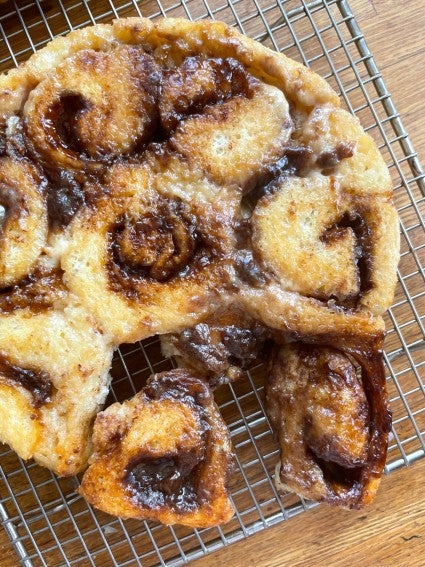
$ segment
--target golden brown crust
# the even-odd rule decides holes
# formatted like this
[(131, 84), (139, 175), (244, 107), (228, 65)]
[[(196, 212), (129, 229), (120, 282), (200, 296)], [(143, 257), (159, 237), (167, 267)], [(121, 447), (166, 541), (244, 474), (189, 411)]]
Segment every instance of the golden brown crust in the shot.
[(16, 283), (32, 270), (45, 244), (47, 235), (47, 220), (46, 201), (43, 178), (37, 168), (30, 161), (3, 156), (0, 160), (0, 209), (1, 213), (0, 246), (0, 289)]
[(177, 523), (197, 528), (214, 526), (224, 523), (230, 519), (234, 511), (227, 492), (227, 483), (233, 457), (229, 433), (213, 400), (212, 394), (205, 382), (189, 371), (180, 369), (152, 376), (144, 390), (131, 399), (121, 404), (114, 404), (98, 415), (94, 428), (94, 451), (81, 485), (80, 492), (88, 501), (101, 510), (125, 518), (150, 519), (167, 524)]
[(92, 318), (83, 310), (77, 306), (68, 305), (65, 310), (44, 309), (32, 312), (28, 309), (19, 309), (0, 315), (0, 413), (2, 417), (0, 425), (0, 437), (25, 459), (32, 458), (61, 475), (74, 475), (85, 467), (91, 450), (90, 433), (93, 419), (103, 404), (107, 394), (110, 379), (108, 373), (113, 351), (110, 345), (94, 326)]

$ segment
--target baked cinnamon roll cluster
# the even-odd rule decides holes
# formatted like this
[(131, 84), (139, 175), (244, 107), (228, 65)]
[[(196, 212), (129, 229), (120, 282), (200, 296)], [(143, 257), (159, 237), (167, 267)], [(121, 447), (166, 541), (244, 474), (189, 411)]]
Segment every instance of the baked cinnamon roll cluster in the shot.
[[(231, 440), (213, 400), (212, 388), (242, 378), (247, 367), (262, 360), (271, 360), (266, 378), (269, 412), (282, 448), (279, 483), (307, 497), (350, 507), (360, 506), (372, 499), (384, 464), (389, 422), (381, 355), (384, 326), (381, 316), (392, 300), (398, 256), (398, 230), (389, 174), (375, 145), (353, 117), (339, 107), (338, 97), (322, 79), (302, 66), (218, 23), (138, 18), (86, 28), (57, 39), (0, 79), (0, 437), (26, 459), (31, 457), (61, 475), (76, 474), (90, 464), (82, 482), (82, 494), (97, 507), (123, 517), (149, 518), (192, 526), (211, 526), (228, 520), (233, 511), (226, 489), (232, 458)], [(112, 352), (120, 343), (140, 340), (160, 334), (165, 355), (175, 356), (182, 369), (154, 377), (131, 401), (115, 404), (96, 417), (92, 442), (92, 424), (107, 396)]]

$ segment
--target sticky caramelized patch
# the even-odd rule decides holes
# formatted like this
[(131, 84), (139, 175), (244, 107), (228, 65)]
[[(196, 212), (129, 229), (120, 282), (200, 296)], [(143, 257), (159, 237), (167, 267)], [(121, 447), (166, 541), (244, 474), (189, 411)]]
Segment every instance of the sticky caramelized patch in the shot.
[(332, 169), (338, 165), (342, 160), (353, 157), (355, 148), (355, 142), (341, 142), (336, 145), (334, 149), (327, 151), (322, 152), (317, 158), (316, 162), (318, 166), (326, 170)]
[(22, 309), (30, 309), (33, 314), (52, 307), (57, 303), (66, 299), (67, 291), (62, 279), (63, 274), (60, 269), (49, 273), (44, 273), (41, 271), (37, 271), (23, 279), (17, 284), (8, 288), (3, 289), (0, 293), (0, 312), (7, 313)]
[(191, 115), (201, 113), (207, 105), (217, 104), (236, 96), (243, 96), (248, 97), (252, 96), (252, 85), (257, 81), (248, 75), (242, 65), (236, 60), (231, 58), (225, 59), (214, 58), (206, 59), (199, 56), (187, 57), (180, 66), (165, 75), (159, 104), (162, 127), (168, 132), (173, 131), (182, 120)]
[(150, 508), (159, 508), (167, 505), (172, 511), (185, 512), (198, 508), (203, 502), (198, 502), (197, 485), (198, 469), (204, 458), (205, 452), (205, 447), (199, 446), (187, 451), (182, 451), (175, 455), (166, 456), (155, 459), (149, 456), (145, 457), (139, 456), (134, 463), (129, 464), (124, 480), (132, 492), (135, 500), (143, 506)]
[(55, 171), (50, 171), (50, 181), (47, 187), (47, 204), (49, 223), (50, 227), (54, 229), (64, 229), (74, 217), (77, 212), (85, 202), (85, 193), (80, 182), (75, 177), (72, 173), (66, 170), (60, 169)]
[(161, 335), (161, 347), (164, 355), (177, 357), (178, 363), (201, 373), (206, 377), (211, 387), (216, 387), (224, 383), (232, 382), (243, 377), (243, 371), (249, 368), (255, 363), (260, 361), (271, 335), (270, 331), (258, 322), (248, 317), (242, 309), (230, 308), (217, 313), (213, 317), (191, 328), (183, 330), (179, 335)]

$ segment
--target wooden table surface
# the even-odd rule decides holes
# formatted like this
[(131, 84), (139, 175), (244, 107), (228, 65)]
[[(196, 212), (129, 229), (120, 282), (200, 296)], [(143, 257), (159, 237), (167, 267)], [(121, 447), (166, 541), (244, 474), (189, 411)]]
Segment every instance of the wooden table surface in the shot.
[[(193, 563), (198, 567), (224, 566), (229, 567), (316, 566), (328, 566), (419, 567), (425, 565), (425, 458), (410, 467), (395, 472), (383, 479), (379, 493), (374, 504), (364, 511), (348, 512), (321, 506), (208, 556)], [(364, 34), (420, 158), (425, 158), (425, 32), (425, 0), (351, 0), (350, 5)], [(0, 566), (16, 567), (17, 560), (4, 532), (0, 529)]]

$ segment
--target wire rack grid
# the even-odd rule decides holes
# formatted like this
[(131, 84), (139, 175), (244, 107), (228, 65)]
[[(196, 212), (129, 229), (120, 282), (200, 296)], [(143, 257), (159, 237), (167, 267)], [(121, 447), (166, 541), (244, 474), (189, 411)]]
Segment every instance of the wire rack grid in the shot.
[[(0, 9), (0, 72), (19, 64), (54, 37), (80, 27), (126, 16), (212, 18), (224, 21), (268, 46), (302, 62), (326, 78), (340, 95), (346, 108), (359, 117), (365, 129), (374, 137), (386, 160), (394, 180), (394, 195), (401, 221), (401, 256), (398, 285), (394, 304), (386, 316), (387, 334), (385, 358), (393, 418), (393, 430), (388, 453), (387, 472), (408, 464), (425, 455), (425, 395), (424, 379), (425, 357), (424, 327), (425, 307), (424, 265), (425, 261), (424, 215), (425, 207), (425, 177), (402, 123), (350, 8), (346, 1), (255, 0), (146, 0), (142, 2), (119, 0), (68, 0), (28, 2), (24, 0), (3, 5)], [(149, 566), (158, 565), (177, 566), (204, 555), (308, 509), (314, 505), (291, 494), (278, 495), (273, 482), (274, 467), (279, 455), (264, 409), (261, 366), (249, 370), (246, 379), (220, 389), (217, 398), (232, 435), (238, 466), (231, 484), (232, 498), (237, 512), (232, 521), (220, 528), (192, 530), (178, 526), (168, 527), (149, 522), (122, 521), (94, 510), (76, 493), (77, 479), (59, 478), (31, 462), (25, 463), (5, 446), (0, 446), (0, 513), (2, 522), (22, 566), (50, 565)], [(150, 373), (171, 369), (172, 362), (161, 357), (158, 339), (121, 347), (115, 355), (112, 372), (114, 378), (110, 401), (128, 398), (138, 391)]]

